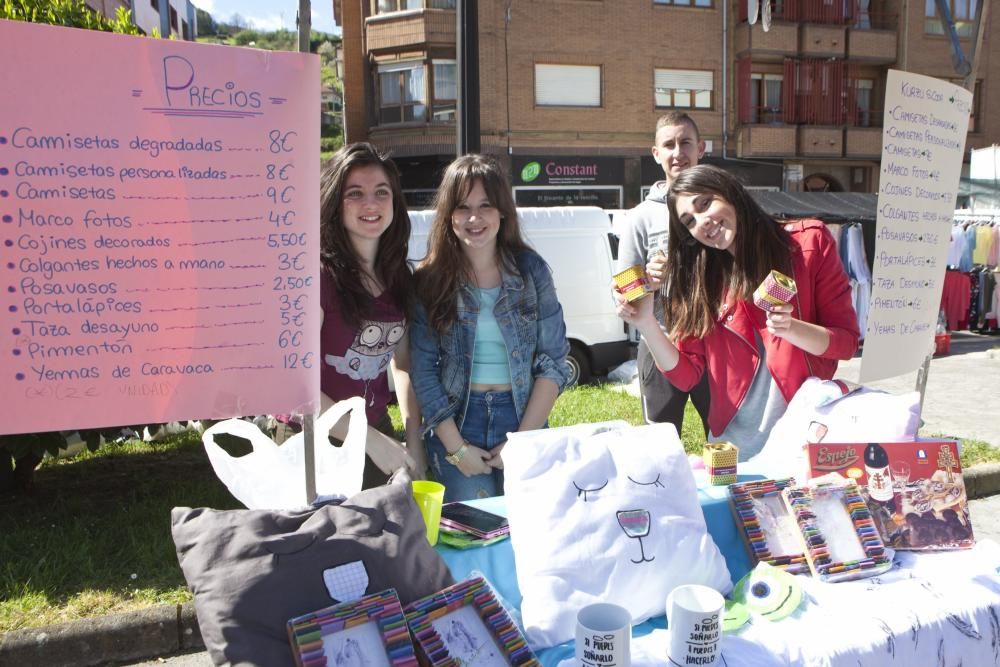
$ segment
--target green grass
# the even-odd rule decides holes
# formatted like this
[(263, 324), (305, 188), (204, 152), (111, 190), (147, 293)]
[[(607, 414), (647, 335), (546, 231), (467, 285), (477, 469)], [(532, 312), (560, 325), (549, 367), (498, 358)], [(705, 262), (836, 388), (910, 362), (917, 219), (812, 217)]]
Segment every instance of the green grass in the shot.
[[(208, 507), (229, 509), (241, 507), (212, 472), (198, 436), (188, 434), (154, 445), (134, 442), (123, 445), (106, 445), (94, 453), (85, 452), (72, 459), (44, 463), (36, 473), (36, 494), (31, 497), (0, 497), (0, 632), (170, 603), (190, 600), (176, 557), (170, 531), (170, 510), (176, 506)], [(643, 423), (638, 399), (614, 389), (588, 385), (564, 393), (550, 416), (552, 426), (620, 419), (636, 425)], [(963, 441), (962, 463), (965, 468), (976, 463), (1000, 461), (1000, 451), (982, 441)], [(688, 404), (682, 437), (687, 452), (700, 453), (704, 442), (700, 421), (692, 406)], [(391, 409), (398, 428), (398, 410)]]
[(37, 491), (33, 497), (0, 498), (0, 632), (189, 599), (177, 561), (170, 532), (170, 509), (176, 506), (207, 506), (223, 509), (240, 507), (213, 474), (198, 437), (189, 434), (166, 444), (106, 445), (95, 453), (84, 453), (71, 460), (45, 464), (36, 473)]

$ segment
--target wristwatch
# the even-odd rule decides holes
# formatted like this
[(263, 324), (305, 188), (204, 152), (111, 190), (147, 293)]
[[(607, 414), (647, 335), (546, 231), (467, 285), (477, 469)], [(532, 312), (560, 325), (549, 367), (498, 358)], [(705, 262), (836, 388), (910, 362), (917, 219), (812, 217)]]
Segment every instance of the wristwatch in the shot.
[(464, 456), (468, 448), (468, 443), (464, 442), (454, 453), (447, 454), (445, 458), (447, 462), (453, 465), (458, 466), (461, 460)]

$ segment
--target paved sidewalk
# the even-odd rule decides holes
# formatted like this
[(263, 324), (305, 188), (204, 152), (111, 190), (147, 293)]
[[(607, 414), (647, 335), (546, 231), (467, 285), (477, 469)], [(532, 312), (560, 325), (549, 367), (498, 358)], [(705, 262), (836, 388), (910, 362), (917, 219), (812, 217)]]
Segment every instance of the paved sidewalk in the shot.
[[(932, 358), (922, 412), (924, 424), (920, 431), (922, 435), (940, 435), (958, 438), (973, 438), (1000, 447), (1000, 338), (953, 333), (950, 355)], [(866, 384), (871, 387), (897, 394), (914, 391), (917, 373), (913, 372), (903, 376)], [(857, 357), (847, 362), (841, 362), (836, 377), (854, 382), (858, 380), (862, 358)]]

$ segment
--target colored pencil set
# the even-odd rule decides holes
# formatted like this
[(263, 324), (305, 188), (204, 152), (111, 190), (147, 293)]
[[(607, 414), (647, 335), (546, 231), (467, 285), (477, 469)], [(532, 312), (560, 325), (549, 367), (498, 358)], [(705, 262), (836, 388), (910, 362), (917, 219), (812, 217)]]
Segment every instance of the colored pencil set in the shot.
[[(783, 496), (797, 522), (805, 549), (806, 560), (813, 575), (823, 581), (831, 582), (875, 576), (889, 570), (892, 564), (888, 556), (871, 514), (861, 494), (859, 487), (851, 480), (844, 485), (821, 485), (815, 488), (807, 487), (790, 487), (783, 490)], [(848, 516), (854, 529), (854, 536), (866, 557), (843, 562), (834, 560), (828, 538), (820, 529), (814, 501), (819, 497), (831, 494), (838, 495), (842, 501), (839, 505)]]
[(491, 587), (482, 577), (474, 577), (456, 584), (440, 592), (412, 603), (406, 607), (406, 618), (411, 631), (429, 664), (435, 667), (460, 667), (461, 662), (452, 657), (432, 622), (464, 607), (471, 605), (510, 664), (516, 667), (539, 667), (540, 664), (518, 628), (497, 599)]
[(729, 484), (731, 507), (737, 525), (749, 554), (755, 564), (762, 561), (793, 574), (809, 572), (805, 554), (801, 552), (788, 554), (776, 553), (768, 534), (762, 525), (758, 510), (759, 505), (770, 498), (780, 501), (781, 508), (787, 510), (781, 498), (781, 494), (784, 489), (795, 485), (794, 477), (777, 480), (763, 480)]
[(325, 608), (290, 620), (287, 626), (295, 660), (298, 667), (324, 667), (333, 662), (324, 649), (324, 637), (373, 621), (377, 626), (383, 642), (387, 663), (393, 667), (417, 667), (418, 663), (400, 601), (394, 589), (385, 591), (364, 597), (357, 601), (344, 603)]

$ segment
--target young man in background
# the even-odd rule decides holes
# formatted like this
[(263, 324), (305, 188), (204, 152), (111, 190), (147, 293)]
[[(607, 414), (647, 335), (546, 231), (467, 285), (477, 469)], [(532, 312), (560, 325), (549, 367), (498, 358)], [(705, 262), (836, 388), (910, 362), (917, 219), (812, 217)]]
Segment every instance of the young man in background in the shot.
[[(620, 238), (617, 270), (621, 271), (631, 266), (643, 265), (653, 288), (660, 291), (659, 296), (665, 296), (669, 286), (663, 283), (667, 272), (666, 245), (668, 241), (668, 216), (666, 204), (667, 191), (671, 182), (683, 170), (696, 165), (704, 154), (705, 146), (694, 121), (687, 113), (675, 111), (658, 118), (651, 154), (664, 171), (665, 179), (654, 184), (644, 201), (627, 213), (624, 235)], [(658, 370), (644, 340), (640, 340), (637, 359), (643, 414), (647, 423), (672, 423), (680, 436), (686, 403), (689, 395), (702, 420), (703, 429), (708, 433), (707, 421), (710, 399), (706, 373), (690, 393), (677, 390)], [(661, 326), (665, 326), (662, 298), (657, 298), (655, 305), (655, 315)]]

